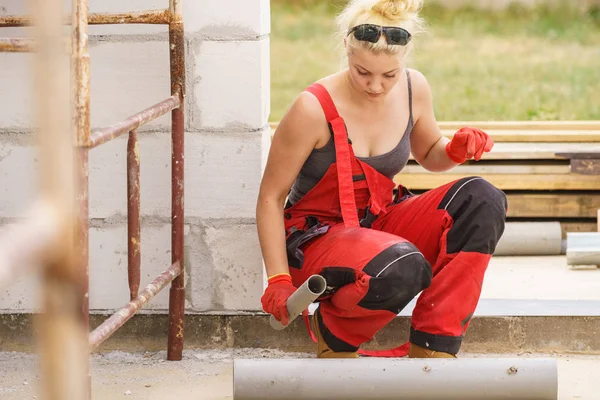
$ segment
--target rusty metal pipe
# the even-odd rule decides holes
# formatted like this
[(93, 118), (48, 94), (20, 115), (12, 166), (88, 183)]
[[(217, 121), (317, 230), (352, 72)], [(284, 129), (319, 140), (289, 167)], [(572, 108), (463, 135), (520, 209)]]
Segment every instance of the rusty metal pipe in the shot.
[[(87, 20), (87, 25), (106, 25), (129, 24), (158, 24), (165, 25), (169, 24), (170, 15), (168, 10), (150, 10), (131, 13), (92, 13)], [(31, 22), (30, 18), (23, 16), (0, 16), (0, 27), (19, 27), (30, 26)], [(63, 22), (66, 26), (72, 22), (72, 16), (65, 17)]]
[(0, 38), (0, 52), (21, 53), (28, 52), (32, 52), (34, 48), (34, 44), (33, 40), (25, 38)]
[[(0, 38), (0, 52), (17, 53), (27, 53), (34, 52), (36, 48), (36, 44), (34, 40), (30, 38)], [(64, 42), (64, 51), (67, 55), (71, 52), (71, 43), (69, 39), (65, 37)]]
[(91, 134), (91, 138), (87, 144), (81, 144), (89, 148), (93, 148), (130, 132), (164, 115), (180, 106), (180, 98), (176, 94), (167, 99), (144, 110), (127, 118), (123, 121), (95, 131)]
[[(184, 263), (184, 128), (185, 60), (184, 26), (181, 11), (181, 4), (179, 0), (170, 0), (171, 23), (169, 27), (170, 60), (171, 84), (171, 94), (179, 98), (180, 107), (172, 111), (172, 245), (172, 263), (179, 262), (183, 267)], [(182, 272), (173, 282), (170, 289), (169, 308), (169, 326), (167, 359), (171, 361), (178, 361), (182, 359), (184, 331), (184, 322), (185, 304), (184, 271), (182, 267)]]
[(160, 275), (151, 283), (145, 287), (138, 297), (130, 302), (110, 317), (93, 331), (89, 336), (89, 342), (92, 349), (98, 346), (107, 339), (117, 330), (122, 326), (132, 317), (150, 300), (174, 279), (181, 274), (182, 271), (180, 263), (175, 263)]
[(137, 132), (134, 130), (129, 133), (127, 152), (127, 189), (128, 203), (127, 207), (128, 213), (128, 280), (130, 292), (130, 299), (133, 300), (138, 297), (138, 293), (140, 284), (141, 260), (140, 245), (141, 247), (140, 194), (140, 159), (139, 144), (137, 138)]

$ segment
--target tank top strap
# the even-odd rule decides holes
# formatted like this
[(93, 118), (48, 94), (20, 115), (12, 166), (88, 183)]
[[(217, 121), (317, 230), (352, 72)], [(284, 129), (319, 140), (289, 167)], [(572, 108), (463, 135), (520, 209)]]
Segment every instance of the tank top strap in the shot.
[(409, 119), (412, 123), (414, 121), (413, 118), (412, 96), (412, 89), (411, 78), (410, 73), (408, 69), (405, 69), (405, 70), (407, 77), (407, 82), (409, 101)]

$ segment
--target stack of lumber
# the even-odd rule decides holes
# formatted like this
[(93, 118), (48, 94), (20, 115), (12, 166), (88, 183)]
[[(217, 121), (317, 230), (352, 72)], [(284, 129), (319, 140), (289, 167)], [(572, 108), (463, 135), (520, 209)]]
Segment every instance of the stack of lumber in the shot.
[(482, 176), (506, 193), (509, 202), (508, 221), (557, 221), (561, 223), (564, 239), (567, 231), (596, 231), (597, 211), (600, 207), (600, 175), (581, 174), (572, 170), (569, 159), (557, 155), (557, 153), (581, 153), (600, 152), (600, 122), (588, 121), (549, 121), (545, 122), (441, 122), (440, 127), (444, 135), (450, 138), (461, 126), (472, 126), (482, 129), (494, 139), (495, 147), (478, 162), (470, 161), (447, 172), (433, 173), (426, 171), (411, 159), (406, 169), (396, 176), (395, 181), (404, 185), (417, 193), (433, 188), (452, 180), (471, 175)]
[[(566, 239), (566, 232), (589, 232), (597, 230), (597, 214), (600, 207), (600, 175), (583, 174), (572, 171), (569, 159), (556, 153), (581, 153), (600, 152), (600, 121), (567, 121), (461, 122), (439, 122), (443, 135), (451, 138), (456, 131), (465, 125), (482, 129), (494, 139), (495, 147), (479, 161), (469, 161), (447, 172), (433, 173), (425, 170), (411, 158), (406, 168), (395, 177), (395, 182), (403, 185), (418, 194), (453, 180), (468, 176), (482, 176), (506, 193), (509, 203), (508, 220), (512, 222), (559, 222), (562, 230), (562, 239)], [(272, 124), (273, 130), (278, 124)]]

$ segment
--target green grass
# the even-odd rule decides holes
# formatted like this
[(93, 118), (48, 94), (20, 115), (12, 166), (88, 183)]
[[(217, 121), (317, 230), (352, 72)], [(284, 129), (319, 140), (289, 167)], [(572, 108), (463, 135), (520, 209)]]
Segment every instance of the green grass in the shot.
[[(581, 11), (564, 7), (529, 10), (515, 6), (499, 13), (484, 12), (473, 9), (449, 10), (433, 5), (425, 8), (423, 15), (427, 23), (427, 32), (415, 39), (415, 50), (407, 66), (420, 70), (425, 74), (433, 90), (436, 116), (440, 120), (600, 120), (600, 9)], [(272, 68), (272, 90), (271, 121), (278, 121), (301, 90), (314, 81), (341, 68), (338, 45), (335, 41), (334, 15), (345, 1), (294, 0), (272, 0), (272, 27), (271, 46)]]

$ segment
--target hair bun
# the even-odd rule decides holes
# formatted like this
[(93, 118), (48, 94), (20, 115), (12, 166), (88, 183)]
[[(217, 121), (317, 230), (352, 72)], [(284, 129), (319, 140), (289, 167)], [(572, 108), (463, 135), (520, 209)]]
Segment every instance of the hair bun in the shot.
[(423, 0), (379, 0), (372, 6), (372, 11), (380, 15), (387, 20), (392, 21), (396, 21), (406, 19), (419, 11), (423, 4)]

